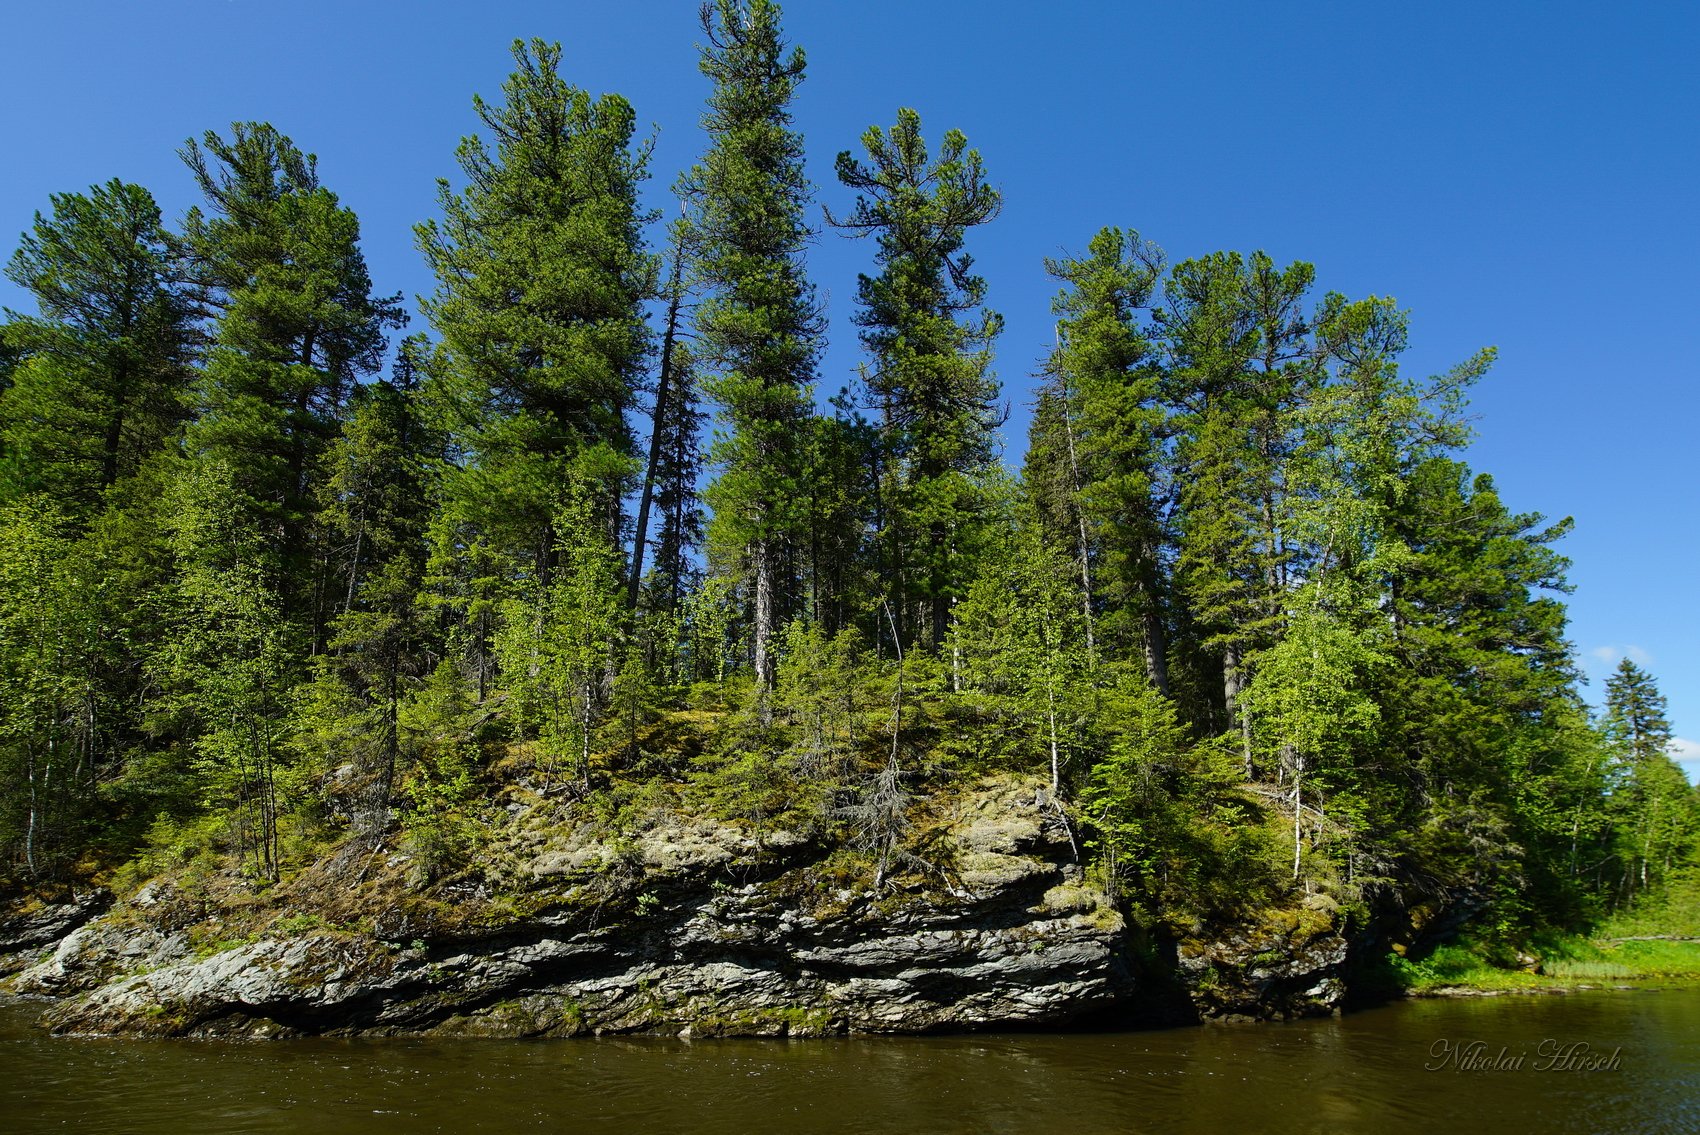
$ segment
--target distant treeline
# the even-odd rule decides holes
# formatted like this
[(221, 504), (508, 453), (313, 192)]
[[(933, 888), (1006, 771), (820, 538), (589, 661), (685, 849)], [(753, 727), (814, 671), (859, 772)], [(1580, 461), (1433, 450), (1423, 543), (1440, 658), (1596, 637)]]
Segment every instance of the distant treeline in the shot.
[[(1224, 251), (1175, 263), (1133, 230), (1102, 228), (1076, 256), (1049, 261), (1056, 328), (1019, 477), (997, 462), (999, 318), (969, 250), (1002, 201), (980, 156), (956, 130), (928, 139), (909, 108), (836, 159), (849, 209), (817, 211), (788, 107), (805, 68), (769, 0), (715, 0), (702, 11), (705, 147), (675, 184), (684, 217), (667, 229), (639, 203), (650, 155), (621, 96), (593, 98), (561, 77), (558, 45), (515, 43), (516, 68), (453, 157), (460, 168), (416, 238), (437, 285), (419, 304), (432, 331), (389, 343), (407, 322), (399, 296), (374, 295), (354, 215), (318, 177), (313, 156), (266, 123), (237, 123), (180, 151), (205, 202), (168, 227), (148, 189), (118, 181), (52, 197), (5, 269), (40, 305), (0, 326), (0, 845), (15, 880), (68, 880), (173, 846), (239, 866), (263, 886), (340, 838), (399, 839), (442, 871), (474, 855), (490, 795), (517, 782), (581, 808), (640, 800), (643, 784), (712, 779), (715, 804), (750, 820), (811, 823), (875, 857), (878, 872), (927, 868), (904, 844), (908, 810), (953, 779), (1004, 769), (1040, 773), (1102, 878), (1150, 911), (1220, 909), (1246, 882), (1327, 892), (1345, 904), (1470, 893), (1496, 925), (1581, 924), (1692, 867), (1700, 819), (1651, 678), (1625, 660), (1592, 720), (1565, 635), (1563, 523), (1512, 510), (1463, 460), (1466, 395), (1494, 358), (1486, 349), (1433, 379), (1401, 372), (1408, 318), (1391, 299), (1316, 292), (1313, 266)], [(855, 286), (860, 378), (823, 408), (815, 393), (824, 319), (803, 253), (818, 227), (866, 238), (871, 262)], [(720, 721), (706, 753), (670, 751), (668, 719), (695, 713)]]

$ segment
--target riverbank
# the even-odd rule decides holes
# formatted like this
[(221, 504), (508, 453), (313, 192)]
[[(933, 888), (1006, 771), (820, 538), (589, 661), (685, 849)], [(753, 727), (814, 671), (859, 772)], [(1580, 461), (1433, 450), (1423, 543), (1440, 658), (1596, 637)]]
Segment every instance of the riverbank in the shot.
[[(1486, 907), (1481, 884), (1467, 875), (1408, 910), (1384, 887), (1372, 903), (1316, 855), (1295, 880), (1283, 862), (1292, 824), (1280, 794), (1226, 777), (1211, 821), (1196, 830), (1188, 851), (1118, 874), (1093, 861), (1081, 827), (1045, 778), (1004, 773), (936, 775), (925, 793), (894, 786), (894, 800), (833, 807), (831, 797), (751, 815), (737, 751), (674, 779), (613, 777), (597, 792), (538, 773), (520, 749), (491, 768), (491, 792), (459, 819), (308, 828), (280, 846), (283, 868), (275, 881), (251, 873), (217, 824), (160, 824), (135, 856), (61, 894), (20, 894), (0, 906), (0, 990), (52, 999), (43, 1023), (59, 1033), (177, 1037), (692, 1035), (812, 1036), (1297, 1019), (1398, 997), (1585, 987), (1597, 982), (1700, 979), (1700, 948), (1663, 943), (1606, 952), (1575, 939), (1548, 941), (1540, 958), (1447, 941)], [(702, 760), (726, 726), (711, 714), (673, 714), (655, 745), (681, 767)]]
[(518, 801), (486, 835), (474, 870), (424, 879), (405, 847), (351, 840), (280, 884), (262, 888), (206, 858), (170, 862), (124, 893), (96, 892), (0, 918), (0, 953), (10, 952), (10, 991), (55, 998), (43, 1021), (55, 1032), (160, 1036), (453, 1035), (524, 1037), (618, 1034), (803, 1036), (971, 1031), (1019, 1026), (1292, 1018), (1340, 1011), (1361, 937), (1340, 908), (1319, 894), (1245, 907), (1238, 920), (1193, 924), (1183, 937), (1130, 924), (1121, 907), (1079, 861), (1077, 835), (1041, 779), (992, 775), (933, 798), (911, 814), (907, 859), (883, 868), (876, 854), (801, 831), (660, 811), (622, 833), (595, 819), (566, 823), (557, 797)]
[(1387, 970), (1405, 996), (1416, 998), (1490, 996), (1513, 994), (1560, 994), (1605, 988), (1671, 988), (1700, 986), (1700, 939), (1681, 937), (1588, 938), (1580, 936), (1546, 937), (1522, 955), (1467, 940), (1439, 947), (1418, 962), (1390, 955)]

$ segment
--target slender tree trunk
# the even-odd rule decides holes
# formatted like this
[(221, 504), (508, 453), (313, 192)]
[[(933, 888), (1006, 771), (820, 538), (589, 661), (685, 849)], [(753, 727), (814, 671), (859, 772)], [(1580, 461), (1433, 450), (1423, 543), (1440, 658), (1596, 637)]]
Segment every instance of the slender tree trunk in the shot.
[(1293, 856), (1293, 878), (1296, 882), (1300, 876), (1302, 840), (1302, 807), (1301, 786), (1303, 767), (1303, 757), (1295, 753), (1292, 758), (1293, 778), (1294, 851)]
[[(1072, 410), (1066, 377), (1059, 365), (1058, 374), (1061, 382), (1062, 414), (1070, 466), (1072, 491), (1070, 504), (1075, 515), (1077, 531), (1077, 551), (1082, 583), (1082, 603), (1088, 662), (1089, 667), (1095, 669), (1096, 663), (1090, 561), (1090, 545), (1086, 520), (1079, 498), (1082, 490), (1082, 482), (1072, 421)], [(1060, 329), (1057, 343), (1060, 348)]]
[(365, 509), (363, 505), (359, 511), (359, 518), (356, 529), (356, 535), (349, 568), (349, 579), (343, 612), (345, 616), (351, 611), (357, 588), (360, 559), (363, 550), (364, 522)]
[(645, 558), (648, 522), (663, 442), (663, 429), (670, 391), (679, 315), (683, 295), (682, 278), (683, 238), (682, 231), (676, 236), (668, 293), (668, 307), (659, 368), (647, 466), (637, 515), (630, 577), (628, 582), (627, 611), (636, 612)]
[(1147, 549), (1148, 557), (1141, 587), (1143, 604), (1142, 627), (1144, 662), (1148, 681), (1166, 698), (1171, 693), (1167, 663), (1167, 637), (1158, 603), (1157, 572), (1154, 549)]
[(1057, 728), (1054, 685), (1047, 680), (1047, 719), (1048, 725), (1051, 774), (1051, 792), (1054, 799), (1060, 794), (1060, 751)]
[(28, 744), (27, 771), (29, 790), (29, 808), (25, 844), (25, 858), (27, 869), (32, 877), (36, 877), (38, 873), (35, 851), (40, 820), (40, 806), (36, 772), (35, 748), (33, 744)]
[(770, 646), (774, 625), (774, 595), (775, 555), (771, 537), (764, 535), (755, 543), (754, 650), (754, 667), (758, 686), (764, 691), (771, 689), (775, 681), (775, 668)]
[(130, 378), (128, 361), (121, 362), (116, 374), (114, 405), (104, 436), (101, 484), (103, 488), (110, 488), (118, 480), (123, 425), (125, 420), (126, 400), (130, 385)]
[(1239, 696), (1242, 686), (1240, 670), (1241, 660), (1240, 648), (1237, 644), (1229, 643), (1224, 650), (1224, 697), (1230, 725), (1237, 724), (1242, 734), (1243, 771), (1247, 780), (1255, 777), (1250, 722), (1239, 704)]

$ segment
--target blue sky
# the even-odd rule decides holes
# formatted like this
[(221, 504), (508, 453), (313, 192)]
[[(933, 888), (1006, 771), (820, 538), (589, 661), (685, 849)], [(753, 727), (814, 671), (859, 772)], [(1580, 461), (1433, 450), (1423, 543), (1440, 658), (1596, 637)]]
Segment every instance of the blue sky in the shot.
[[(841, 210), (849, 201), (832, 177), (832, 157), (905, 104), (920, 110), (928, 137), (961, 127), (1006, 197), (1003, 216), (970, 238), (994, 306), (1007, 317), (998, 366), (1012, 405), (1008, 455), (1019, 458), (1034, 365), (1051, 338), (1044, 256), (1080, 249), (1103, 224), (1135, 227), (1178, 259), (1225, 247), (1315, 262), (1321, 289), (1393, 296), (1414, 315), (1409, 367), (1429, 374), (1491, 343), (1501, 360), (1474, 398), (1480, 436), (1469, 460), (1495, 476), (1510, 507), (1575, 518), (1571, 635), (1596, 699), (1617, 657), (1632, 656), (1659, 679), (1692, 774), (1700, 774), (1700, 605), (1692, 591), (1697, 557), (1694, 438), (1700, 413), (1700, 101), (1700, 5), (1670, 2), (1613, 6), (1566, 3), (1003, 3), (792, 0), (786, 28), (808, 53), (809, 76), (795, 103), (820, 201)], [(452, 175), (455, 140), (475, 127), (470, 95), (497, 96), (516, 35), (562, 40), (569, 79), (593, 92), (619, 90), (658, 131), (650, 198), (671, 213), (667, 188), (700, 148), (695, 0), (505, 2), (86, 0), (16, 6), (7, 14), (0, 114), (8, 155), (0, 182), (0, 241), (7, 251), (49, 195), (118, 176), (150, 187), (173, 218), (193, 202), (189, 177), (174, 153), (186, 138), (239, 119), (268, 119), (320, 156), (321, 178), (360, 214), (376, 286), (411, 296), (430, 289), (410, 229), (435, 210), (435, 178)], [(869, 247), (823, 234), (810, 258), (832, 321), (821, 387), (835, 391), (857, 362), (851, 302)], [(0, 304), (28, 307), (10, 283), (0, 283)]]

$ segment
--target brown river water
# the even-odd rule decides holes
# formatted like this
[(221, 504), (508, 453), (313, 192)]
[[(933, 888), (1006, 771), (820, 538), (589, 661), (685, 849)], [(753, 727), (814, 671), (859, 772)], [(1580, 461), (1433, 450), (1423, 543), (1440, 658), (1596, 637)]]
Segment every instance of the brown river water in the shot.
[(1408, 1002), (1356, 1013), (1342, 1019), (1133, 1032), (1019, 1033), (935, 1037), (693, 1041), (657, 1038), (540, 1041), (318, 1040), (249, 1043), (51, 1038), (30, 1026), (39, 1005), (0, 1002), (0, 1133), (75, 1132), (189, 1135), (260, 1132), (330, 1135), (373, 1132), (717, 1132), (1088, 1133), (1447, 1132), (1632, 1135), (1700, 1133), (1700, 988)]

